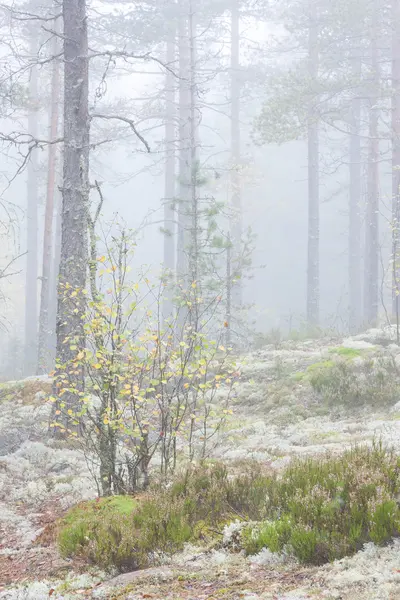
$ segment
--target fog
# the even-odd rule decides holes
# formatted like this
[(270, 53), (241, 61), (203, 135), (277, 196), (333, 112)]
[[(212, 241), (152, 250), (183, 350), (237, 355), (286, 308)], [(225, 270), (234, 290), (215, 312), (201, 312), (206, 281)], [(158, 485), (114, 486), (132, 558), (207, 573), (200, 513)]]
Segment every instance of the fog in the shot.
[[(319, 1), (312, 10), (306, 1), (287, 2), (249, 1), (211, 2), (191, 0), (149, 2), (89, 2), (87, 9), (89, 44), (89, 73), (90, 153), (90, 203), (92, 212), (99, 202), (98, 183), (103, 200), (100, 220), (103, 231), (116, 221), (137, 232), (136, 266), (147, 265), (156, 277), (165, 262), (163, 220), (166, 201), (166, 155), (173, 153), (175, 201), (180, 199), (179, 152), (193, 142), (185, 137), (182, 112), (192, 110), (196, 162), (202, 179), (200, 195), (235, 210), (243, 232), (252, 231), (251, 267), (241, 273), (242, 300), (236, 309), (245, 312), (249, 330), (264, 334), (275, 328), (287, 336), (292, 330), (353, 332), (386, 319), (393, 319), (398, 279), (392, 275), (397, 236), (396, 216), (397, 157), (397, 51), (390, 39), (398, 24), (391, 20), (389, 3), (334, 3)], [(1, 279), (2, 362), (24, 345), (25, 329), (27, 257), (32, 253), (27, 233), (27, 208), (33, 170), (37, 185), (37, 313), (38, 322), (41, 295), (45, 207), (49, 201), (50, 149), (56, 146), (54, 209), (50, 215), (53, 261), (59, 235), (57, 220), (62, 192), (63, 40), (60, 5), (33, 1), (25, 3), (4, 2), (1, 6), (1, 118), (0, 122), (2, 213), (1, 266), (18, 257)], [(51, 96), (57, 94), (57, 144), (50, 138)], [(182, 81), (188, 82), (192, 106), (182, 108)], [(51, 87), (54, 64), (62, 71), (57, 91)], [(173, 139), (166, 139), (166, 124), (173, 114)], [(38, 77), (37, 98), (32, 98), (32, 77)], [(166, 106), (167, 91), (172, 91), (174, 106)], [(32, 115), (38, 130), (32, 135), (29, 119)], [(237, 13), (239, 28), (235, 34), (232, 24)], [(174, 59), (167, 57), (168, 45)], [(55, 279), (47, 283), (55, 289)]]

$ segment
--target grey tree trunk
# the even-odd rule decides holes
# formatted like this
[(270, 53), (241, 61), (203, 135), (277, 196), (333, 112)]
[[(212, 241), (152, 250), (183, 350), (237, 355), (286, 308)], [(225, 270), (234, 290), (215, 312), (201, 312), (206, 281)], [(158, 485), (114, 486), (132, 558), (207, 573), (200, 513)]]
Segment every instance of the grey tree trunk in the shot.
[[(38, 316), (38, 182), (37, 178), (38, 164), (37, 150), (33, 148), (28, 165), (27, 186), (27, 250), (26, 273), (25, 324), (24, 369), (24, 375), (29, 376), (35, 374), (37, 363), (37, 354), (38, 332), (37, 322)], [(37, 103), (38, 91), (38, 77), (37, 66), (33, 65), (30, 72), (29, 93), (30, 106), (28, 120), (28, 131), (33, 138), (37, 138), (38, 122), (38, 107)], [(31, 51), (32, 57), (36, 56), (37, 50), (36, 40), (32, 36)]]
[[(199, 284), (199, 233), (200, 223), (198, 189), (197, 191), (198, 174), (197, 155), (198, 135), (196, 117), (196, 93), (197, 89), (196, 72), (197, 63), (196, 32), (195, 18), (192, 0), (189, 0), (189, 53), (190, 57), (189, 61), (190, 83), (190, 181), (190, 246), (189, 250), (190, 264), (189, 269), (190, 275), (189, 284)], [(194, 302), (194, 311), (196, 312), (198, 302)], [(197, 317), (193, 315), (196, 321)]]
[(393, 262), (392, 281), (392, 311), (397, 323), (399, 322), (400, 262), (400, 0), (393, 0), (392, 7), (392, 22), (393, 26), (392, 41), (392, 222), (392, 258)]
[[(38, 374), (48, 373), (52, 369), (50, 345), (51, 337), (49, 316), (51, 296), (51, 273), (53, 258), (53, 236), (54, 206), (56, 191), (56, 175), (58, 146), (54, 142), (48, 147), (48, 160), (47, 183), (43, 251), (39, 327), (38, 364), (37, 370)], [(58, 138), (59, 120), (60, 82), (60, 68), (58, 59), (53, 59), (52, 70), (49, 139), (53, 142)], [(55, 34), (53, 39), (52, 56), (57, 56), (59, 52), (58, 38)], [(54, 31), (58, 30), (57, 23)]]
[(61, 247), (62, 195), (60, 190), (62, 187), (62, 174), (60, 170), (57, 174), (57, 184), (55, 192), (55, 224), (54, 249), (50, 280), (50, 292), (49, 315), (49, 348), (50, 364), (53, 366), (55, 362), (56, 352), (56, 334), (57, 312), (57, 290), (61, 251)]
[[(314, 105), (315, 100), (312, 95), (308, 111), (308, 246), (307, 279), (307, 323), (310, 328), (318, 326), (319, 322), (319, 143), (318, 120)], [(314, 1), (310, 0), (309, 9), (309, 32), (308, 67), (311, 89), (313, 89), (318, 77), (318, 33), (316, 7)]]
[(240, 25), (239, 0), (233, 0), (231, 11), (231, 87), (230, 95), (231, 99), (231, 205), (234, 215), (231, 227), (230, 235), (233, 246), (231, 260), (232, 269), (231, 276), (235, 281), (232, 287), (232, 295), (231, 300), (234, 307), (238, 308), (242, 305), (243, 299), (243, 294), (241, 276), (242, 275), (239, 271), (242, 241), (242, 207), (241, 198), (240, 167), (241, 154), (240, 125), (240, 95), (241, 91), (240, 78), (240, 57), (239, 53), (240, 43)]
[[(165, 93), (165, 176), (164, 187), (165, 191), (164, 204), (164, 269), (167, 279), (167, 284), (165, 294), (163, 300), (163, 316), (164, 322), (173, 315), (173, 303), (172, 299), (175, 268), (175, 249), (176, 237), (175, 214), (175, 197), (176, 193), (175, 146), (176, 141), (175, 128), (176, 111), (175, 100), (175, 76), (168, 70), (166, 74)], [(171, 26), (167, 45), (166, 60), (168, 65), (173, 65), (175, 58), (176, 51), (175, 44), (175, 26)]]
[(191, 156), (190, 143), (191, 139), (190, 120), (191, 116), (190, 109), (190, 59), (188, 11), (185, 0), (181, 0), (179, 5), (180, 9), (179, 22), (179, 144), (179, 182), (178, 205), (178, 228), (177, 251), (177, 272), (179, 284), (186, 290), (188, 285), (188, 270), (189, 266), (188, 255), (188, 242), (190, 222), (190, 204), (191, 196), (190, 192), (191, 178)]
[[(89, 123), (88, 100), (88, 46), (86, 4), (86, 0), (63, 0), (64, 40), (64, 131), (62, 225), (60, 267), (58, 289), (57, 346), (56, 361), (67, 366), (74, 359), (77, 350), (84, 348), (85, 343), (84, 328), (84, 318), (85, 306), (82, 291), (86, 285), (88, 262), (88, 246), (87, 239), (89, 188)], [(82, 370), (75, 367), (66, 370), (72, 386), (77, 389), (84, 389), (84, 375)], [(65, 408), (73, 410), (77, 401), (76, 394), (68, 392), (62, 396)], [(72, 427), (71, 421), (66, 414), (63, 424), (66, 429)], [(77, 291), (78, 302), (71, 295)]]
[(375, 25), (371, 35), (371, 59), (372, 79), (370, 83), (369, 118), (368, 165), (366, 221), (366, 229), (364, 283), (364, 318), (366, 327), (376, 323), (378, 317), (379, 295), (379, 287), (378, 283), (379, 271), (379, 146), (378, 130), (379, 116), (378, 100), (379, 86), (379, 62), (377, 42), (377, 29), (376, 25), (378, 14), (376, 10)]
[[(362, 323), (362, 301), (361, 236), (361, 171), (362, 167), (361, 148), (361, 100), (358, 88), (351, 102), (350, 115), (350, 140), (349, 144), (350, 166), (349, 220), (349, 237), (348, 241), (349, 263), (349, 268), (348, 272), (349, 280), (349, 329), (351, 333), (357, 332)], [(357, 56), (353, 61), (353, 72), (355, 80), (359, 81), (361, 73), (361, 60)]]

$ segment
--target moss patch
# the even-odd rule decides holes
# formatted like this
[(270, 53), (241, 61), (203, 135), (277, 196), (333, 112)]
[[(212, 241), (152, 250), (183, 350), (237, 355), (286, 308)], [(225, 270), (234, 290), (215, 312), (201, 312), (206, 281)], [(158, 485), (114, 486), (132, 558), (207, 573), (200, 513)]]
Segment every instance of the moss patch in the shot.
[(337, 355), (346, 358), (350, 359), (354, 359), (358, 357), (362, 356), (368, 351), (358, 349), (345, 347), (341, 346), (342, 347), (337, 347), (329, 349), (329, 353)]

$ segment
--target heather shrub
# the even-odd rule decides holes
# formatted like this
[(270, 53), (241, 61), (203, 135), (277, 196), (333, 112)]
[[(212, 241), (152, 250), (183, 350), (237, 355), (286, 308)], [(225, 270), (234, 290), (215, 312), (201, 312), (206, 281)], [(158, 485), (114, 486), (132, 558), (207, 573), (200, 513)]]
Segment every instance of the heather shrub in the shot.
[(355, 448), (346, 452), (340, 457), (306, 459), (294, 461), (285, 471), (280, 479), (275, 482), (276, 494), (270, 501), (270, 512), (268, 521), (245, 529), (243, 533), (243, 545), (247, 553), (253, 554), (266, 547), (273, 552), (287, 551), (295, 556), (300, 562), (318, 564), (352, 554), (369, 541), (379, 545), (384, 544), (400, 533), (400, 511), (396, 500), (400, 490), (400, 462), (394, 453), (383, 448), (379, 443), (372, 448)]
[(214, 542), (225, 525), (240, 514), (245, 519), (260, 519), (266, 516), (268, 491), (273, 485), (273, 478), (265, 474), (261, 467), (250, 461), (236, 466), (233, 473), (220, 463), (205, 463), (197, 467), (192, 466), (176, 478), (168, 489), (161, 484), (156, 485), (144, 496), (137, 500), (130, 497), (119, 496), (79, 505), (70, 511), (59, 525), (58, 544), (62, 555), (68, 557), (79, 555), (104, 568), (116, 567), (120, 572), (146, 566), (155, 561), (160, 554), (169, 554), (181, 550), (186, 542)]
[(354, 352), (342, 352), (337, 359), (329, 360), (310, 366), (307, 371), (307, 378), (314, 391), (320, 395), (324, 401), (333, 406), (342, 405), (360, 406), (365, 405), (385, 406), (397, 402), (400, 391), (400, 374), (391, 356), (379, 356), (375, 358), (365, 359), (361, 365), (353, 364)]

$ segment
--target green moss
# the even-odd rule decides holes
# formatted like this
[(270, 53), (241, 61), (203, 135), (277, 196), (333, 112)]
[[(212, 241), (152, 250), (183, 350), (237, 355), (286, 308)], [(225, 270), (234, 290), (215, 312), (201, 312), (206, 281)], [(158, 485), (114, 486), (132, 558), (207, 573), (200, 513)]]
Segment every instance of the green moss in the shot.
[(341, 346), (343, 347), (338, 347), (329, 349), (329, 352), (332, 354), (338, 355), (345, 358), (352, 359), (362, 356), (365, 352), (365, 351), (358, 349), (345, 347)]

